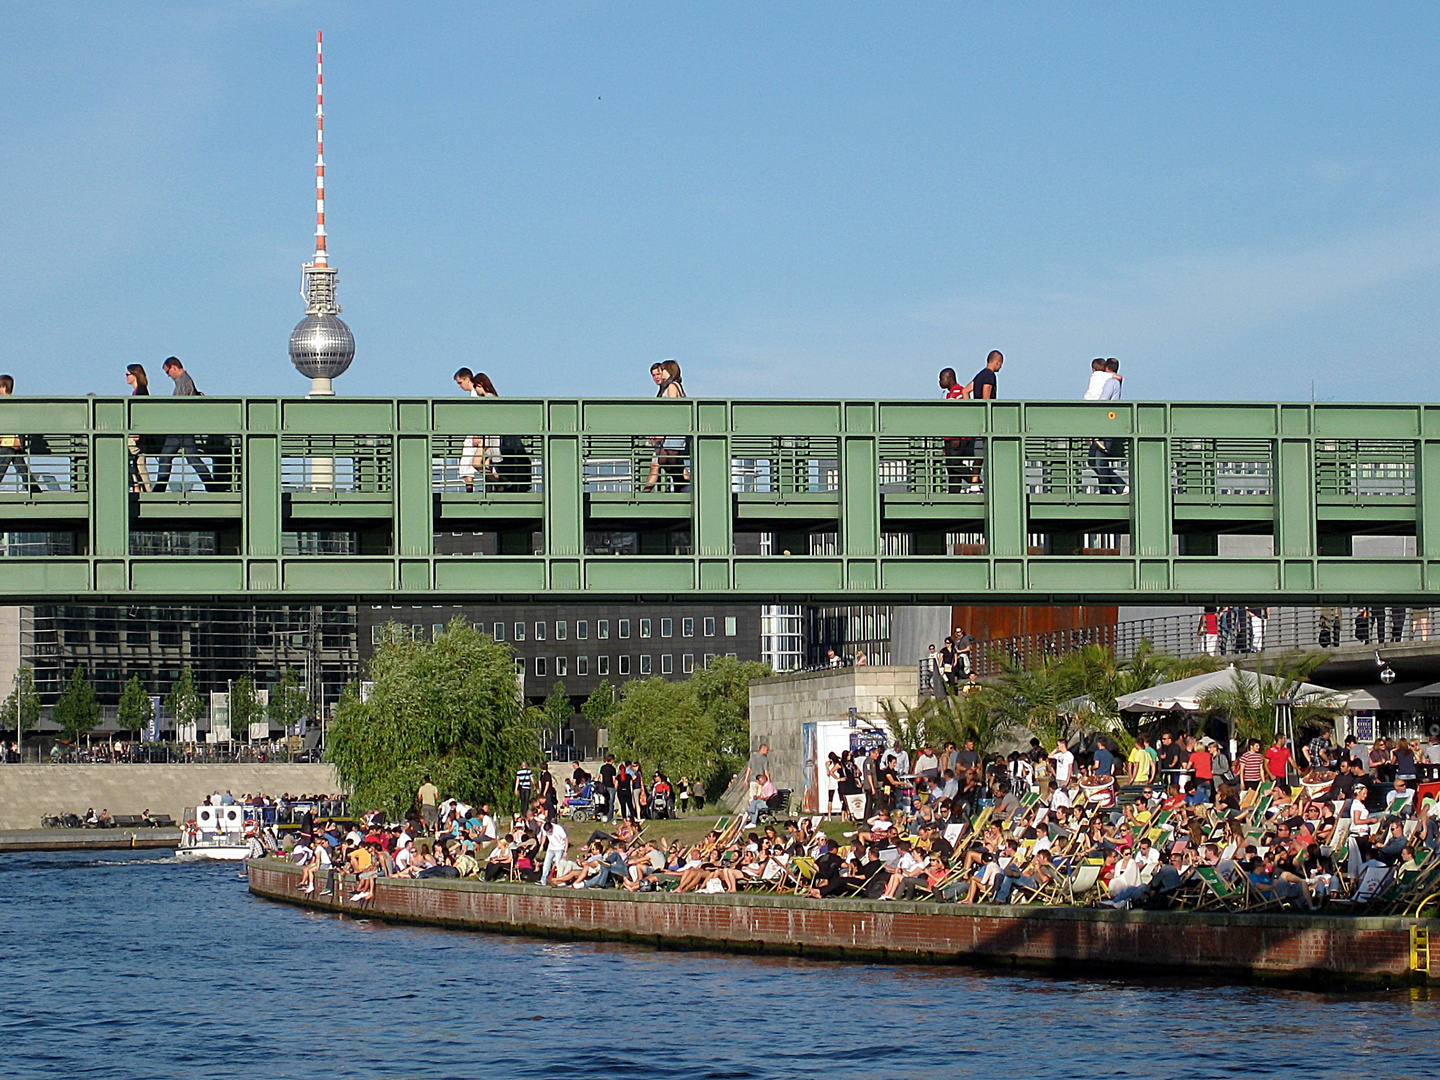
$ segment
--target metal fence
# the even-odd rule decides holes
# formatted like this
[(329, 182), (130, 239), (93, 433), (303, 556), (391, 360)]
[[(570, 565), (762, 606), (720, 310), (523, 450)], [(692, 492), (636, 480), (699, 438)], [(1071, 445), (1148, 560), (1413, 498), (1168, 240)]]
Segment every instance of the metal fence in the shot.
[(1217, 656), (1239, 656), (1264, 651), (1306, 650), (1440, 641), (1440, 607), (1345, 607), (1267, 608), (1234, 606), (1216, 612), (1217, 634), (1206, 635), (1202, 615), (1176, 615), (994, 639), (976, 645), (978, 669), (982, 674), (995, 674), (1009, 662), (1028, 666), (1050, 658), (1058, 658), (1091, 644), (1109, 647), (1119, 658), (1133, 656), (1142, 641), (1150, 641), (1159, 651), (1176, 656), (1192, 656), (1207, 652)]

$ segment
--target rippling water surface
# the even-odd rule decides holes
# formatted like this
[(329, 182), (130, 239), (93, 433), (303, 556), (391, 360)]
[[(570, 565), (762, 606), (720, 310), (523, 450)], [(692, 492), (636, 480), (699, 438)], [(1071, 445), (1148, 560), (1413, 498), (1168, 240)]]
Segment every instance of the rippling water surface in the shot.
[(0, 855), (0, 1027), (5, 1077), (423, 1077), (732, 1078), (805, 1077), (986, 1078), (1311, 1076), (1389, 1080), (1438, 1074), (1440, 1002), (1409, 991), (1345, 996), (1193, 984), (1140, 985), (1027, 977), (962, 969), (850, 965), (570, 944), (401, 927), (317, 915), (249, 897), (235, 867), (182, 865), (158, 854), (114, 853)]

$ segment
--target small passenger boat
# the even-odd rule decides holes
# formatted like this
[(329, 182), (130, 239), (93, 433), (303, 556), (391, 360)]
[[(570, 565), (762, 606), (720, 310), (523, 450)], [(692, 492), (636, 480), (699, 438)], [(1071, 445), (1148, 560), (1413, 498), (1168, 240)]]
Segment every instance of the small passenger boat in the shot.
[(186, 809), (177, 857), (186, 860), (242, 861), (265, 853), (258, 839), (256, 823), (247, 820), (247, 808), (241, 805), (202, 805)]

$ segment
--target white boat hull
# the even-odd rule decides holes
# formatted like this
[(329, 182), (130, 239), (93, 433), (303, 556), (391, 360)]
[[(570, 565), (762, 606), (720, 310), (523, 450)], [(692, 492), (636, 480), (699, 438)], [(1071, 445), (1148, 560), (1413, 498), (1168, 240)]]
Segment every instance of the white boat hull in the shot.
[(249, 856), (249, 846), (244, 844), (237, 845), (221, 844), (219, 845), (206, 845), (182, 846), (177, 849), (177, 857), (186, 860), (243, 861)]

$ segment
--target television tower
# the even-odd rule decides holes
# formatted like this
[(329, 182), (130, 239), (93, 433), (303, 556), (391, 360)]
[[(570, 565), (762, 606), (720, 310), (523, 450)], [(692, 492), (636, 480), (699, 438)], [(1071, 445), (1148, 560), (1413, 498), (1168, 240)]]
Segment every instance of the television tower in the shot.
[(328, 264), (325, 221), (325, 171), (323, 157), (323, 91), (322, 34), (317, 30), (317, 75), (316, 246), (313, 261), (303, 264), (302, 295), (305, 301), (305, 316), (291, 333), (289, 344), (290, 359), (299, 372), (311, 379), (310, 397), (334, 396), (332, 380), (347, 371), (354, 357), (354, 337), (347, 325), (338, 317), (343, 308), (336, 302), (337, 270)]

